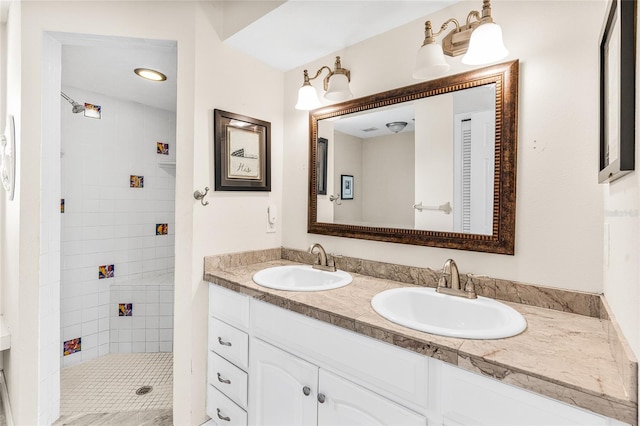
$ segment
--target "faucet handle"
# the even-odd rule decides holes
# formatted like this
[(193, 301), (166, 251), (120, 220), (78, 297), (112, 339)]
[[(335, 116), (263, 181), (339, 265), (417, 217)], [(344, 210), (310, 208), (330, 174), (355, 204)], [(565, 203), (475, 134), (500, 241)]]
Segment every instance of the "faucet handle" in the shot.
[(467, 279), (464, 290), (467, 294), (467, 296), (471, 298), (476, 298), (475, 285), (473, 281), (473, 278), (476, 277), (474, 274), (468, 273), (467, 275)]
[(444, 274), (441, 274), (440, 278), (439, 278), (437, 286), (446, 288), (447, 286), (447, 274), (442, 273)]

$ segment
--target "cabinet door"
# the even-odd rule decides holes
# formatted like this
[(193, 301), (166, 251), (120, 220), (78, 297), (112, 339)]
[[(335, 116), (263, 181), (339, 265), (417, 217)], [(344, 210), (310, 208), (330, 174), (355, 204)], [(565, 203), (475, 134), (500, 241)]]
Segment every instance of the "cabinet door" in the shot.
[(606, 418), (579, 408), (508, 385), (443, 363), (441, 366), (442, 374), (439, 394), (442, 401), (443, 422), (444, 426), (549, 426), (604, 426), (608, 424)]
[(322, 426), (391, 425), (398, 426), (419, 425), (423, 426), (427, 424), (426, 418), (377, 394), (336, 375), (321, 369), (319, 373), (318, 425)]
[(317, 422), (317, 391), (318, 371), (317, 367), (258, 339), (252, 338), (250, 345), (250, 371), (249, 378), (250, 382), (249, 399), (249, 423), (253, 425), (272, 425), (276, 426), (299, 425), (315, 426)]

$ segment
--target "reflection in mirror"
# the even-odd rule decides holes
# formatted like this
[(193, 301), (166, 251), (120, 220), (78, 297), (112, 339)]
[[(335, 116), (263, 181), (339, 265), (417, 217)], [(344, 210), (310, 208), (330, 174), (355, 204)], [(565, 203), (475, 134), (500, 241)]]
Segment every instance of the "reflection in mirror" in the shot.
[[(515, 170), (518, 62), (514, 61), (355, 100), (313, 111), (311, 117), (311, 160), (318, 166), (310, 171), (309, 232), (386, 241), (512, 254), (515, 219)], [(345, 198), (341, 192), (341, 175), (353, 175), (353, 197)]]
[(331, 161), (324, 160), (332, 170), (331, 176), (326, 183), (336, 193), (340, 193), (340, 175), (351, 174), (358, 183), (352, 202), (336, 205), (320, 192), (322, 178), (326, 176), (323, 166), (318, 168), (318, 221), (379, 227), (402, 228), (491, 235), (493, 229), (494, 148), (495, 108), (495, 83), (402, 103), (384, 108), (345, 115), (318, 121), (318, 149), (320, 165), (326, 144), (333, 144)]

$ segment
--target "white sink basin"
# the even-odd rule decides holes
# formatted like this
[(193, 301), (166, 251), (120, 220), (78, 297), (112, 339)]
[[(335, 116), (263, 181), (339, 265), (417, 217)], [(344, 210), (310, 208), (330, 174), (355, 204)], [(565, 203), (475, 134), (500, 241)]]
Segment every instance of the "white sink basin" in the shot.
[(420, 331), (445, 336), (473, 339), (495, 339), (504, 338), (516, 335), (524, 331), (527, 325), (523, 316), (512, 308), (495, 300), (479, 296), (475, 299), (469, 299), (437, 293), (434, 288), (398, 288), (381, 292), (374, 296), (371, 302), (373, 309), (383, 317), (397, 324)]
[(318, 291), (334, 289), (348, 285), (352, 280), (352, 276), (347, 272), (340, 270), (333, 272), (323, 271), (318, 269), (314, 269), (311, 265), (288, 265), (269, 268), (260, 271), (253, 275), (253, 280), (256, 284), (273, 289), (295, 291)]

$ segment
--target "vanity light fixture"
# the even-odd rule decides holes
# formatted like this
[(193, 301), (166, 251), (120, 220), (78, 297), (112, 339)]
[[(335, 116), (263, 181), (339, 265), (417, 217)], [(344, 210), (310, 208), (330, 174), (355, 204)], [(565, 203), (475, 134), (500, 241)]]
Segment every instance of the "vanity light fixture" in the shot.
[[(431, 21), (425, 21), (425, 38), (422, 46), (418, 51), (416, 59), (416, 66), (412, 76), (417, 79), (425, 79), (435, 77), (446, 72), (450, 66), (445, 60), (444, 55), (453, 57), (465, 54), (462, 59), (462, 64), (477, 65), (492, 63), (504, 58), (508, 55), (508, 51), (504, 46), (501, 27), (492, 20), (490, 0), (483, 0), (482, 12), (472, 11), (468, 13), (465, 25), (461, 26), (455, 18), (450, 18), (443, 24), (438, 32), (434, 33), (432, 28)], [(435, 40), (452, 22), (456, 27), (443, 38), (441, 46)]]
[(407, 125), (409, 123), (400, 121), (398, 122), (391, 122), (386, 124), (387, 128), (394, 133), (398, 133), (404, 129)]
[(167, 80), (167, 76), (158, 71), (152, 69), (144, 68), (136, 68), (133, 72), (142, 78), (153, 81), (158, 81), (158, 82)]
[(310, 80), (316, 79), (325, 68), (329, 73), (324, 79), (323, 85), (325, 93), (324, 98), (331, 101), (342, 101), (354, 97), (349, 87), (350, 79), (350, 72), (347, 68), (342, 68), (339, 55), (337, 56), (334, 71), (326, 65), (320, 68), (313, 77), (309, 77), (308, 70), (304, 70), (304, 82), (298, 93), (298, 99), (295, 108), (299, 110), (311, 110), (321, 106), (316, 89), (311, 85)]

